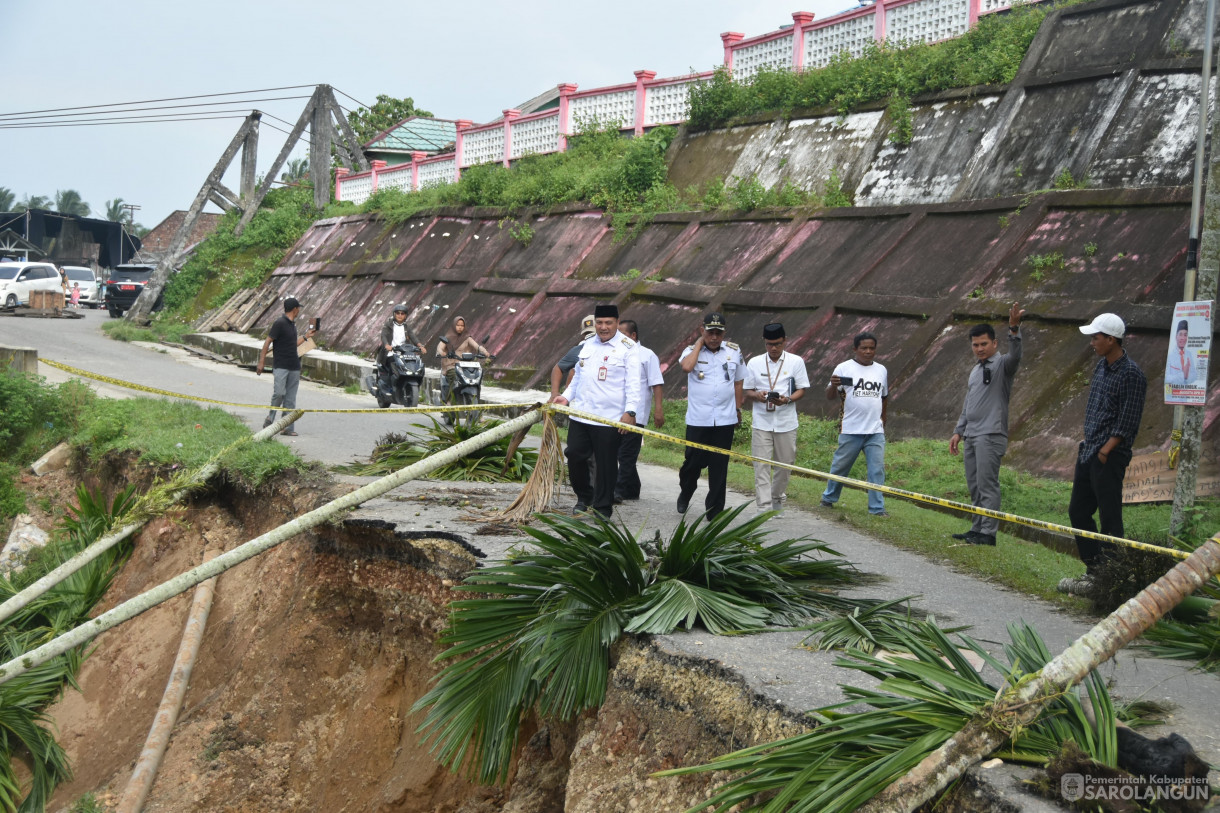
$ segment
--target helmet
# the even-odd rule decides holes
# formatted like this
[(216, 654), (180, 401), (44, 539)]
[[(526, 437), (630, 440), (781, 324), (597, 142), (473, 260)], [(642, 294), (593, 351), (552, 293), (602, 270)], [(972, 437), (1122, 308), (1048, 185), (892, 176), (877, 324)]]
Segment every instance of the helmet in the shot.
[(405, 314), (409, 311), (406, 305), (401, 303), (394, 306), (393, 311), (395, 313), (401, 312)]

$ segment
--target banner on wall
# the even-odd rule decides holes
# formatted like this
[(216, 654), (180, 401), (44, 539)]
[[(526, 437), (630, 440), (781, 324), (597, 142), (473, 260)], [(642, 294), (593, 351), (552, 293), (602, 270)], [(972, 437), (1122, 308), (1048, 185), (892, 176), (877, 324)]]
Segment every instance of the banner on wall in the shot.
[(1170, 339), (1165, 369), (1164, 384), (1164, 403), (1175, 405), (1204, 405), (1206, 401), (1206, 389), (1212, 333), (1212, 314), (1214, 307), (1212, 300), (1176, 303), (1170, 330)]

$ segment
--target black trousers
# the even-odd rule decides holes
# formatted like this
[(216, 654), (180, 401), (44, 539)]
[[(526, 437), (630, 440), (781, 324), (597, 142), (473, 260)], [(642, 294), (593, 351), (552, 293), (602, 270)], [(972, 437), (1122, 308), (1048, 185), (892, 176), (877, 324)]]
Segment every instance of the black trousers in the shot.
[[(604, 517), (608, 518), (612, 515), (614, 491), (618, 475), (617, 456), (621, 436), (616, 428), (570, 420), (566, 454), (571, 485), (579, 502), (591, 507)], [(592, 478), (588, 462), (591, 457), (595, 461), (596, 475)]]
[(629, 433), (621, 436), (617, 455), (618, 469), (617, 485), (615, 491), (618, 496), (624, 499), (640, 499), (642, 484), (637, 471), (637, 463), (642, 444), (642, 435), (635, 433)]
[[(1077, 462), (1068, 511), (1072, 528), (1093, 532), (1099, 531), (1092, 516), (1097, 512), (1100, 522), (1100, 533), (1120, 537), (1124, 536), (1122, 513), (1122, 488), (1126, 469), (1131, 459), (1130, 451), (1116, 449), (1109, 455), (1106, 463), (1102, 463), (1096, 455), (1086, 463)], [(1093, 573), (1098, 563), (1116, 553), (1116, 546), (1111, 543), (1075, 536), (1079, 554), (1089, 573)]]
[[(705, 500), (706, 514), (713, 518), (725, 508), (729, 456), (687, 447), (684, 462), (679, 473), (681, 494), (688, 497), (696, 491), (700, 474), (705, 467), (708, 472), (708, 494)], [(719, 426), (688, 426), (685, 435), (687, 440), (729, 450), (732, 445), (735, 425)]]

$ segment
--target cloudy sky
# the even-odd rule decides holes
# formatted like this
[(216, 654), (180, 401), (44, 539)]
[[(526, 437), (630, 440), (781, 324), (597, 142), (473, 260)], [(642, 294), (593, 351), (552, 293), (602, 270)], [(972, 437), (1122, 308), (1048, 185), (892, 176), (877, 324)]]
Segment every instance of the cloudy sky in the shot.
[[(98, 214), (113, 197), (142, 206), (135, 219), (151, 228), (174, 210), (187, 207), (248, 111), (255, 107), (290, 123), (295, 122), (306, 99), (248, 100), (309, 94), (310, 88), (247, 95), (246, 101), (212, 107), (236, 117), (203, 121), (15, 129), (16, 115), (46, 115), (47, 110), (324, 83), (353, 98), (339, 95), (341, 105), (371, 104), (378, 93), (413, 98), (418, 106), (440, 117), (483, 122), (561, 82), (576, 82), (582, 89), (632, 81), (635, 69), (650, 69), (665, 77), (709, 69), (722, 60), (721, 31), (738, 31), (754, 37), (790, 22), (794, 10), (813, 11), (818, 18), (855, 6), (855, 0), (752, 0), (698, 0), (620, 0), (611, 4), (548, 0), (437, 2), (338, 3), (313, 0), (216, 0), (205, 4), (157, 0), (0, 0), (0, 27), (9, 43), (5, 92), (0, 98), (0, 183), (21, 198), (31, 194), (52, 197), (58, 189), (76, 189)], [(259, 172), (273, 161), (286, 136), (265, 125), (260, 134)], [(290, 125), (265, 116), (264, 122), (289, 131)], [(226, 182), (236, 189), (237, 160)], [(302, 143), (292, 157), (305, 157)], [(10, 47), (25, 42), (18, 56)]]

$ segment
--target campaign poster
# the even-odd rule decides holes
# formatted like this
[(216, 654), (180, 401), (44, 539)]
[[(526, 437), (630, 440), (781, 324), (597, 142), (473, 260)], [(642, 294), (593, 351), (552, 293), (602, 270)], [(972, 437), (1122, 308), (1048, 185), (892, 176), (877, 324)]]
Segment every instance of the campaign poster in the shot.
[(1175, 307), (1171, 326), (1164, 380), (1164, 403), (1175, 405), (1204, 405), (1206, 401), (1206, 389), (1212, 333), (1212, 313), (1214, 305), (1212, 301), (1178, 302)]

